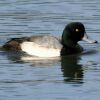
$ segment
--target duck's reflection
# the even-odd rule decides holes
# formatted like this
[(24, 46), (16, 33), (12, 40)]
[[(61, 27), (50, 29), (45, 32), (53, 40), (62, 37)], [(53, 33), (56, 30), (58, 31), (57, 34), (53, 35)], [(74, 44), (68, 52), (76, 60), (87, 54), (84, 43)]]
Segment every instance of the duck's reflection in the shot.
[(72, 82), (77, 83), (75, 82), (82, 83), (83, 83), (83, 69), (81, 64), (79, 64), (79, 60), (80, 60), (79, 56), (75, 55), (77, 56), (73, 55), (75, 56), (69, 56), (58, 58), (54, 58), (46, 59), (40, 58), (38, 59), (37, 57), (25, 56), (25, 54), (17, 52), (5, 52), (5, 54), (9, 60), (15, 63), (24, 63), (26, 62), (31, 63), (32, 66), (54, 66), (56, 62), (56, 65), (60, 60), (61, 62), (61, 70), (63, 73), (64, 81), (67, 82)]
[(7, 57), (8, 59), (9, 60), (13, 62), (11, 63), (23, 63), (23, 60), (22, 62), (21, 57), (25, 54), (21, 52), (17, 52), (13, 51), (11, 53), (9, 50), (8, 52), (2, 51), (4, 52), (0, 53), (1, 54)]
[(61, 60), (61, 69), (63, 73), (64, 81), (69, 82), (74, 82), (83, 83), (83, 69), (81, 64), (79, 64), (79, 60), (80, 58), (79, 57), (74, 55), (75, 56), (62, 57)]
[(58, 62), (59, 60), (60, 62), (60, 57), (48, 58), (39, 57), (33, 56), (28, 55), (22, 52), (12, 52), (8, 51), (10, 52), (2, 52), (2, 55), (5, 55), (8, 59), (9, 60), (13, 62), (11, 63), (31, 63), (31, 65), (36, 66), (45, 66), (52, 65)]

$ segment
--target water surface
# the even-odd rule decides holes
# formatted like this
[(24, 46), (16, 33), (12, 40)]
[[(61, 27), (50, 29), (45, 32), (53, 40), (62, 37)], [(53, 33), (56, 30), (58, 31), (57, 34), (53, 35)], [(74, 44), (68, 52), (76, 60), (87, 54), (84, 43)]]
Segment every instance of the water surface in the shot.
[[(90, 44), (83, 42), (81, 42), (81, 44), (86, 50), (87, 51), (80, 55), (73, 55), (65, 57), (64, 56), (61, 60), (57, 59), (51, 59), (53, 60), (48, 59), (46, 60), (32, 61), (23, 61), (22, 59), (23, 55), (21, 54), (2, 51), (0, 51), (0, 100), (56, 100), (80, 100), (80, 96), (82, 100), (92, 100), (99, 99), (100, 97), (100, 55), (100, 45), (98, 44), (92, 45), (94, 44)], [(73, 21), (80, 21), (85, 25), (87, 33), (94, 39), (100, 42), (99, 40), (100, 36), (99, 31), (100, 33), (100, 1), (98, 0), (41, 0), (1, 0), (0, 3), (0, 45), (4, 44), (6, 41), (13, 37), (32, 36), (30, 35), (39, 34), (51, 34), (56, 36), (60, 36), (66, 24)]]

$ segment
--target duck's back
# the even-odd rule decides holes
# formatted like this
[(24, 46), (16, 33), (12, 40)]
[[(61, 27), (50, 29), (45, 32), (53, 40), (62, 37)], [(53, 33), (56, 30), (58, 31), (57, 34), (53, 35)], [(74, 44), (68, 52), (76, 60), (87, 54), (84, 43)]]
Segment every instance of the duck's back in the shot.
[(56, 37), (49, 35), (43, 35), (39, 36), (34, 36), (30, 37), (30, 42), (33, 42), (44, 47), (50, 48), (61, 49), (62, 47), (60, 39)]
[(47, 36), (34, 36), (30, 38), (30, 41), (23, 42), (21, 45), (22, 52), (23, 51), (24, 51), (31, 55), (32, 55), (40, 57), (55, 57), (60, 56), (60, 53), (62, 46), (59, 39), (55, 37), (46, 35)]
[[(31, 52), (31, 54), (36, 54), (34, 53), (36, 52), (40, 52), (41, 49), (41, 53), (43, 51), (48, 53), (46, 54), (58, 51), (60, 51), (62, 47), (60, 40), (60, 39), (50, 35), (36, 35), (38, 36), (27, 37), (17, 38), (13, 38), (9, 40), (9, 41), (4, 44), (6, 45), (3, 45), (3, 48), (6, 50), (11, 50), (15, 51), (20, 50), (24, 51), (28, 53), (29, 52)], [(34, 50), (35, 52), (33, 52)]]

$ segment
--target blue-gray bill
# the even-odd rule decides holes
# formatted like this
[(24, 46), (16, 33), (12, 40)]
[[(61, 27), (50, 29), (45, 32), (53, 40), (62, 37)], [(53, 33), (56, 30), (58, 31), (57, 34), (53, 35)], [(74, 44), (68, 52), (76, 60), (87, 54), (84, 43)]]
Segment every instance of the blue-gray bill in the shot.
[(87, 42), (90, 43), (97, 43), (99, 42), (88, 37), (88, 36), (85, 32), (84, 38), (83, 36), (82, 40)]

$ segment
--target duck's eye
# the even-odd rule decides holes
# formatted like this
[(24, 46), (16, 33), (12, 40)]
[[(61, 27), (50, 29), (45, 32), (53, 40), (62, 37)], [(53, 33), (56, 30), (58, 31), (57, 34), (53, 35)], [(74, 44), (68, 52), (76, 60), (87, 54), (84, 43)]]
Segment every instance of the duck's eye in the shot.
[(79, 32), (79, 29), (77, 28), (74, 30), (77, 32)]

